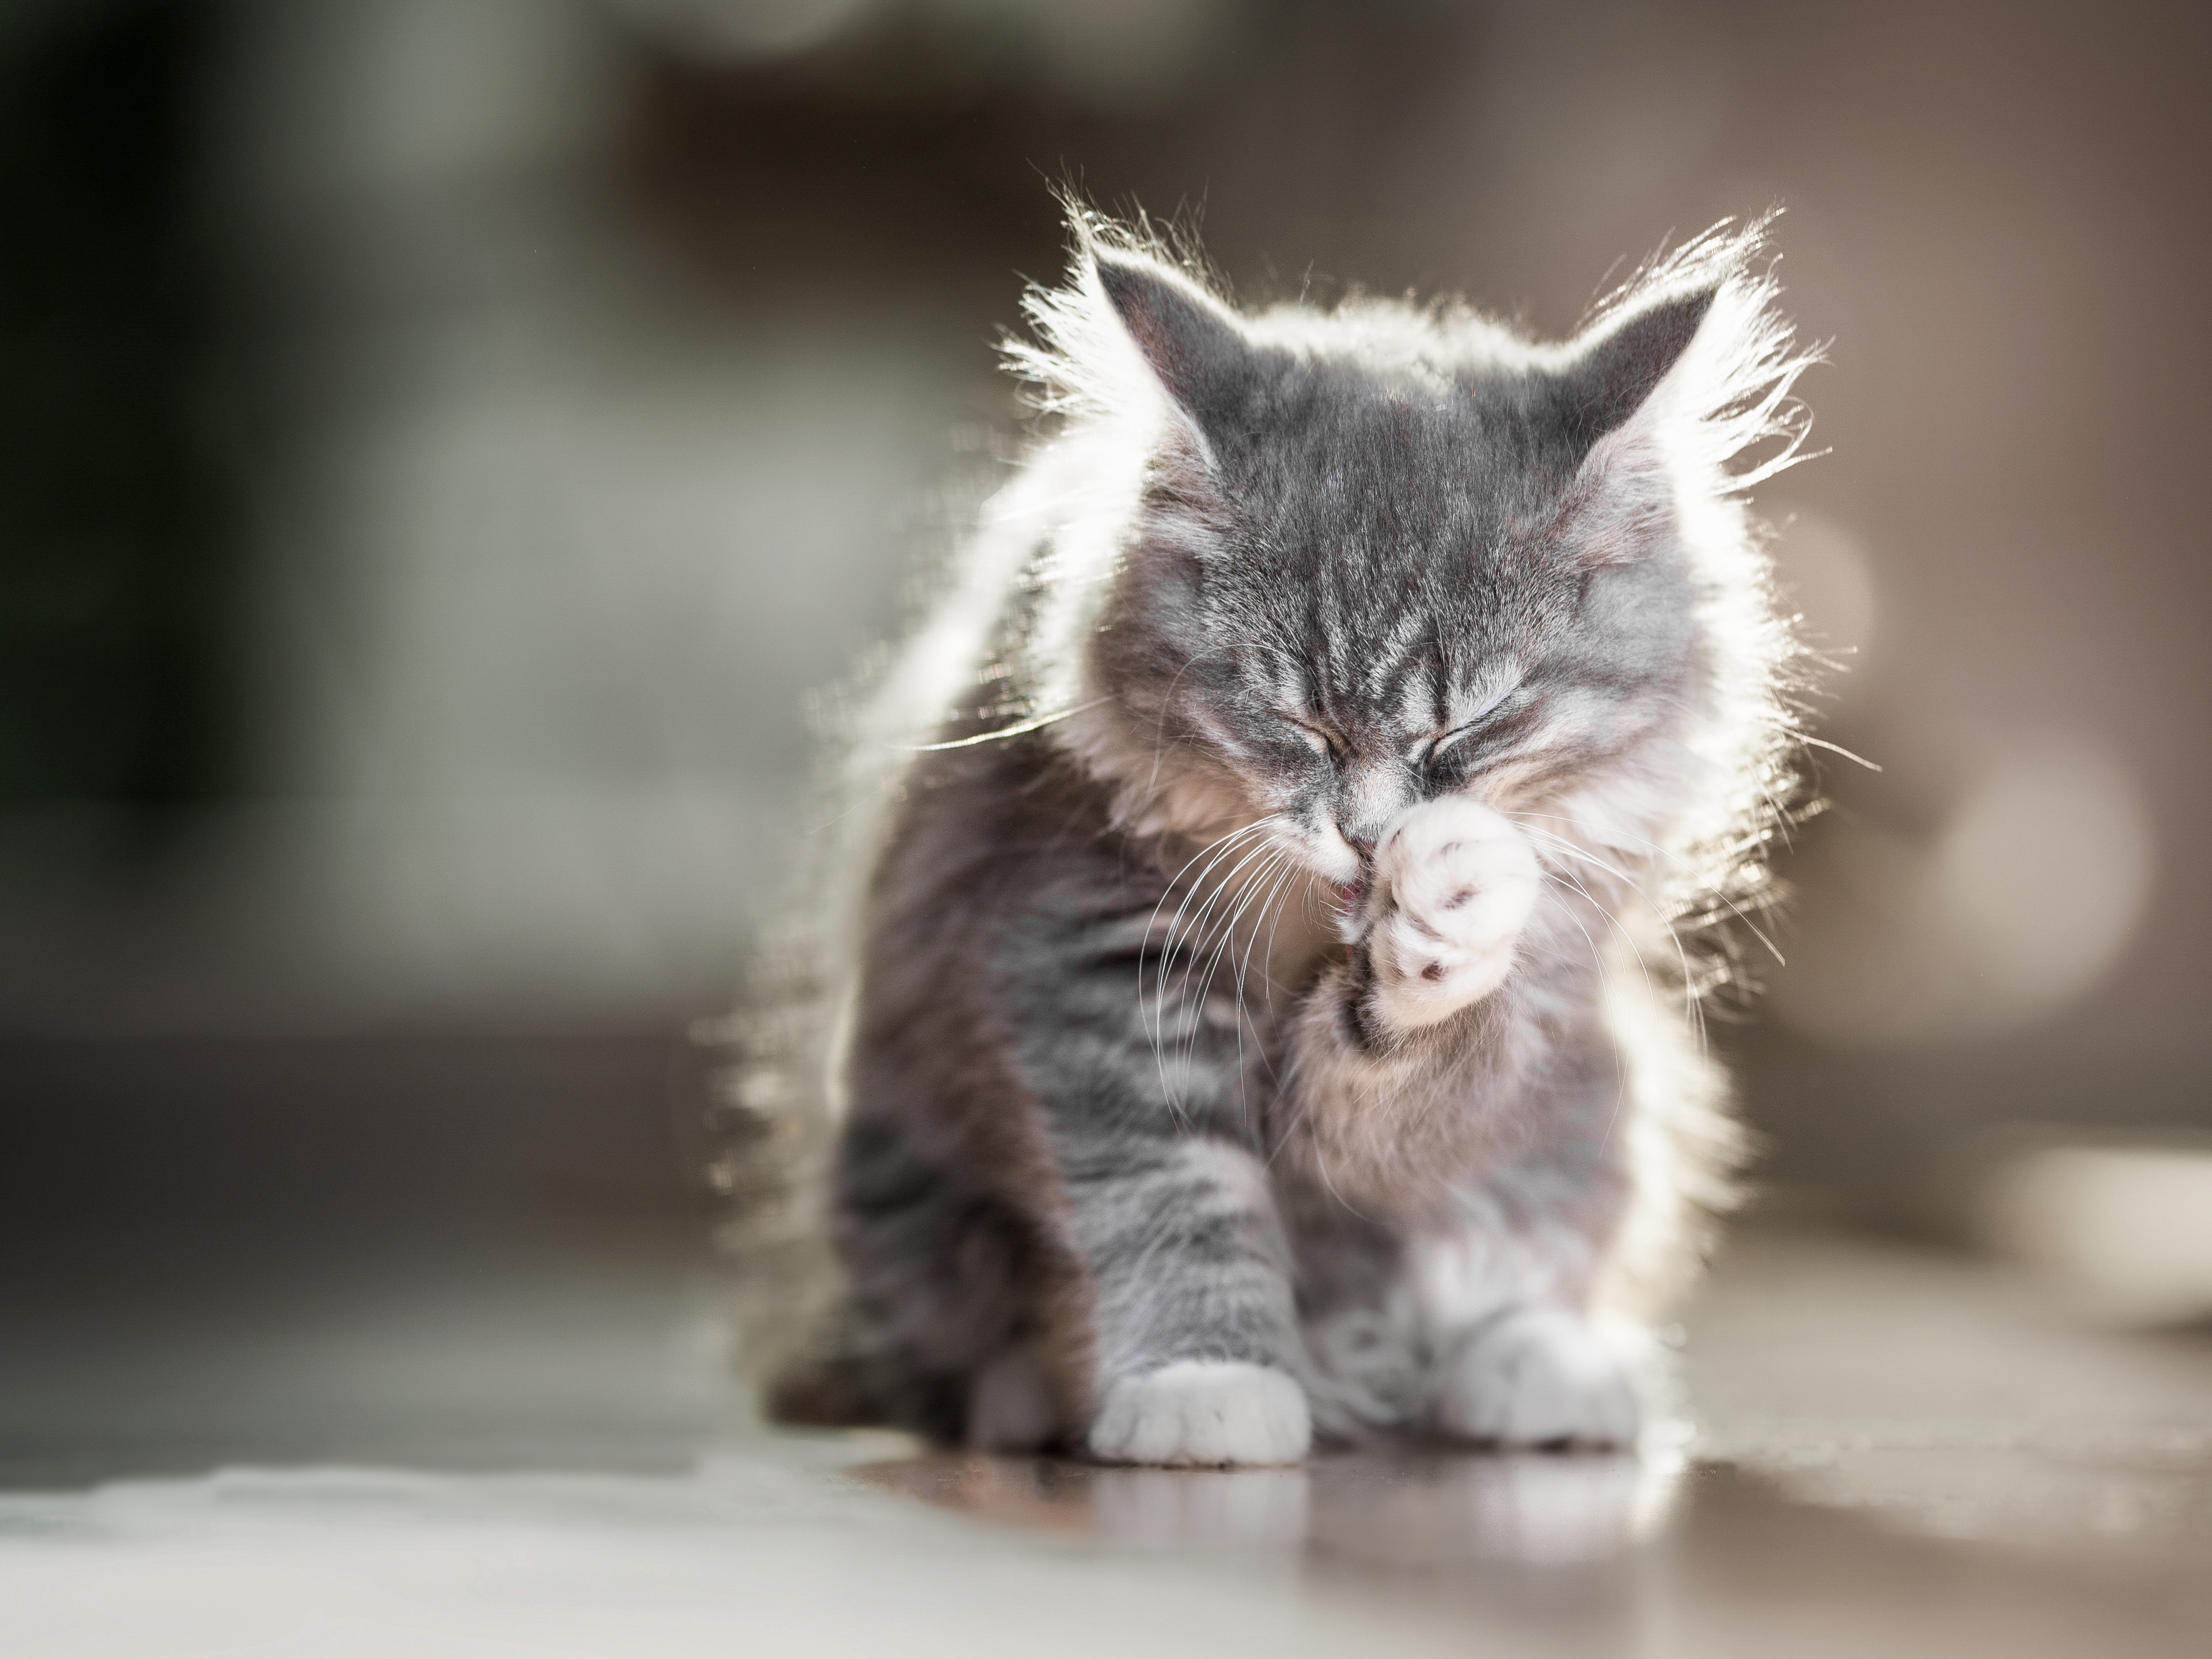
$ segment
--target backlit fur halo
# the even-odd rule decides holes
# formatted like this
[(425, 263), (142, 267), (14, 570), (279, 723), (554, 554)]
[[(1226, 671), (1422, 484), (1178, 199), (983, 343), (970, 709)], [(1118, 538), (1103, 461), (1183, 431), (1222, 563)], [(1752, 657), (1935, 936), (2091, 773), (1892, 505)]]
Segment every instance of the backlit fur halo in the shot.
[[(1809, 680), (1808, 655), (1777, 603), (1764, 530), (1746, 508), (1745, 494), (1804, 458), (1811, 417), (1793, 389), (1821, 352), (1801, 347), (1780, 311), (1766, 237), (1776, 215), (1719, 225), (1647, 261), (1595, 305), (1571, 341), (1538, 343), (1454, 300), (1428, 304), (1353, 295), (1327, 312), (1288, 303), (1248, 314), (1232, 309), (1189, 244), (1141, 219), (1124, 225), (1072, 203), (1073, 272), (1064, 287), (1031, 289), (1023, 302), (1031, 334), (1002, 342), (1004, 365), (1025, 383), (1040, 420), (1040, 455), (1079, 434), (1088, 453), (1123, 457), (1103, 491), (1096, 469), (1083, 481), (1091, 500), (1028, 502), (1062, 524), (1054, 548), (1027, 574), (1040, 597), (1027, 639), (1012, 642), (1040, 711), (1072, 716), (1058, 734), (1071, 750), (1100, 758), (1116, 746), (1077, 670), (1080, 642), (1114, 571), (1146, 466), (1188, 431), (1109, 297), (1100, 276), (1101, 261), (1141, 262), (1253, 343), (1303, 357), (1338, 357), (1441, 387), (1456, 373), (1556, 369), (1647, 312), (1696, 292), (1711, 295), (1693, 339), (1638, 416), (1599, 442), (1593, 465), (1647, 473), (1662, 483), (1697, 583), (1709, 709), (1691, 738), (1705, 781), (1680, 814), (1654, 880), (1656, 907), (1682, 931), (1710, 934), (1712, 949), (1688, 974), (1693, 994), (1740, 979), (1744, 955), (1731, 927), (1772, 902), (1765, 850), (1783, 826), (1807, 812), (1796, 764), (1804, 741), (1794, 702)], [(1126, 804), (1125, 823), (1173, 825), (1181, 816), (1168, 802)], [(1598, 848), (1641, 863), (1651, 848), (1626, 843)], [(1052, 488), (1048, 465), (1036, 483)]]

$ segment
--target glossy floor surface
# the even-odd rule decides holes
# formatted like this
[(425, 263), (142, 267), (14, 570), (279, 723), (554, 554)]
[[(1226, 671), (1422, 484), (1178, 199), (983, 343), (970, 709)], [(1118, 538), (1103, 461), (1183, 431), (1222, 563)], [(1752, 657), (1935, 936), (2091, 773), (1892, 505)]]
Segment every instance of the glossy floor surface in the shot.
[[(568, 1285), (557, 1305), (457, 1285), (444, 1312), (315, 1338), (197, 1355), (165, 1408), (172, 1437), (195, 1415), (220, 1447), (222, 1401), (283, 1392), (283, 1421), (320, 1426), (322, 1461), (131, 1480), (111, 1456), (93, 1484), (17, 1471), (0, 1504), (0, 1655), (431, 1656), (966, 1653), (2183, 1655), (2212, 1650), (2212, 1344), (2200, 1334), (2103, 1334), (1986, 1267), (1803, 1234), (1741, 1237), (1688, 1321), (1680, 1433), (1641, 1458), (1337, 1455), (1304, 1470), (1176, 1473), (924, 1453), (891, 1436), (755, 1439), (720, 1418), (699, 1297), (647, 1282)], [(493, 1453), (457, 1454), (507, 1401)]]

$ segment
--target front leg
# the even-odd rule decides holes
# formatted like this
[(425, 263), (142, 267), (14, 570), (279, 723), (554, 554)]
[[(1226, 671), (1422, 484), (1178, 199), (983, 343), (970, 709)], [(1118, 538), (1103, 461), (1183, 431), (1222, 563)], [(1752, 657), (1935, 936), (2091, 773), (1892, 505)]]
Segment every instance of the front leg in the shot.
[[(1431, 1425), (1446, 1437), (1497, 1446), (1621, 1447), (1635, 1443), (1641, 1412), (1619, 1332), (1603, 1332), (1587, 1316), (1594, 1279), (1610, 1245), (1624, 1196), (1623, 1170), (1585, 1135), (1591, 1114), (1564, 1101), (1560, 1138), (1504, 1164), (1460, 1195), (1458, 1224), (1433, 1231), (1409, 1248), (1407, 1262), (1433, 1361), (1428, 1384)], [(1584, 1079), (1581, 1105), (1601, 1103), (1597, 1079)]]
[(1079, 1270), (1080, 1295), (1067, 1299), (1058, 1317), (1089, 1363), (1063, 1380), (1062, 1396), (1089, 1407), (1083, 1443), (1103, 1461), (1174, 1465), (1278, 1464), (1302, 1460), (1311, 1439), (1288, 1245), (1267, 1174), (1246, 1135), (1247, 1114), (1264, 1099), (1257, 1048), (1238, 1042), (1243, 1015), (1182, 953), (1164, 959), (1151, 917), (1102, 880), (1101, 888), (1036, 908), (1008, 937), (1001, 959), (1020, 1070), (1034, 1097), (1066, 1206), (1059, 1231)]
[(1119, 1146), (1093, 1163), (1088, 1175), (1068, 1170), (1073, 1231), (1091, 1285), (1097, 1407), (1087, 1439), (1091, 1454), (1107, 1462), (1177, 1465), (1281, 1464), (1303, 1460), (1311, 1438), (1304, 1389), (1293, 1375), (1298, 1350), (1287, 1249), (1260, 1166), (1248, 1153), (1210, 1139), (1158, 1136), (1140, 1146)]
[(1624, 1102), (1617, 1060), (1599, 1015), (1600, 984), (1577, 920), (1559, 905), (1537, 909), (1544, 878), (1528, 837), (1506, 817), (1468, 797), (1448, 796), (1407, 809), (1377, 846), (1370, 879), (1345, 921), (1350, 959), (1326, 975), (1300, 1018), (1291, 1068), (1300, 1095), (1283, 1134), (1328, 1189), (1399, 1216), (1413, 1240), (1408, 1259), (1434, 1364), (1428, 1378), (1429, 1425), (1448, 1437), (1498, 1445), (1622, 1445), (1636, 1436), (1638, 1405), (1621, 1360), (1585, 1316), (1595, 1272), (1610, 1248), (1626, 1193), (1616, 1117)]
[(1274, 1155), (1360, 1212), (1400, 1217), (1449, 1206), (1454, 1184), (1507, 1149), (1525, 1128), (1523, 1107), (1549, 1063), (1559, 1011), (1595, 993), (1594, 975), (1570, 969), (1588, 984), (1553, 985), (1559, 969), (1547, 937), (1534, 974), (1516, 972), (1529, 954), (1529, 935), (1553, 926), (1557, 919), (1535, 908), (1543, 878), (1528, 840), (1502, 815), (1466, 796), (1448, 796), (1407, 809), (1382, 837), (1364, 889), (1341, 917), (1346, 958), (1325, 969), (1290, 1023), (1279, 1072), (1286, 1084), (1269, 1130)]

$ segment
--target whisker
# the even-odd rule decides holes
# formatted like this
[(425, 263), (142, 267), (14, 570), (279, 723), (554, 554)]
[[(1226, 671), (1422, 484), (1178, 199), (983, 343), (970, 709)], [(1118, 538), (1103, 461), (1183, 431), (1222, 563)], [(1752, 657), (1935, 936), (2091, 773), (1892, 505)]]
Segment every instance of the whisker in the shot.
[[(1282, 908), (1279, 907), (1274, 911), (1269, 931), (1267, 949), (1263, 957), (1265, 966), (1264, 994), (1268, 1012), (1272, 1018), (1275, 1012), (1273, 999), (1274, 979), (1273, 966), (1274, 945), (1282, 917)], [(1284, 878), (1285, 884), (1297, 879), (1303, 872), (1297, 861), (1292, 860)], [(1308, 881), (1303, 902), (1310, 908), (1312, 885)]]
[[(1154, 1049), (1163, 1094), (1171, 1112), (1181, 1121), (1181, 1106), (1167, 1073), (1164, 1035), (1169, 979), (1172, 971), (1178, 932), (1192, 897), (1206, 876), (1241, 839), (1268, 827), (1275, 821), (1273, 815), (1224, 834), (1194, 854), (1170, 879), (1146, 921), (1143, 937), (1148, 941), (1162, 910), (1191, 867), (1206, 860), (1205, 866), (1184, 892), (1158, 949), (1159, 965), (1150, 1040)], [(1140, 1022), (1144, 1018), (1145, 957), (1140, 952), (1138, 970), (1139, 1009)]]
[[(1268, 955), (1262, 961), (1263, 994), (1270, 1016), (1273, 1013), (1272, 956), (1273, 942), (1281, 918), (1280, 897), (1285, 887), (1299, 874), (1298, 866), (1287, 849), (1283, 849), (1273, 868), (1270, 888), (1257, 907), (1262, 915), (1269, 916)], [(1248, 987), (1253, 954), (1260, 941), (1260, 931), (1255, 921), (1237, 974), (1237, 988), (1240, 1011), (1249, 1006)], [(1261, 1056), (1271, 1079), (1275, 1079), (1274, 1070), (1257, 1023), (1251, 1023), (1255, 1042), (1261, 1043)]]
[(1104, 704), (1112, 699), (1102, 697), (1076, 707), (1035, 717), (996, 730), (963, 738), (918, 744), (889, 744), (884, 746), (896, 750), (915, 753), (940, 752), (967, 748), (1030, 733)]
[[(1210, 950), (1202, 936), (1198, 948), (1207, 951), (1194, 993), (1189, 999), (1195, 1015), (1186, 1045), (1188, 1061), (1195, 1066), (1197, 1042), (1203, 1024), (1205, 1003), (1224, 952), (1233, 944), (1235, 921), (1241, 912), (1249, 881), (1232, 890), (1231, 885), (1255, 859), (1271, 858), (1278, 849), (1265, 844), (1245, 855), (1209, 896), (1206, 909), (1210, 910), (1216, 896), (1229, 898), (1230, 904), (1218, 925), (1220, 931)], [(1237, 1030), (1241, 1047), (1241, 1024)]]
[[(1705, 884), (1706, 892), (1724, 904), (1773, 957), (1779, 966), (1787, 963), (1777, 946), (1728, 894), (1717, 886)], [(1629, 837), (1662, 856), (1669, 859), (1694, 878), (1698, 873), (1695, 867), (1676, 852), (1642, 836)], [(1566, 846), (1633, 886), (1631, 878), (1563, 837), (1557, 837)], [(1760, 836), (1721, 848), (1732, 860), (1759, 844), (1765, 837)], [(1504, 816), (1518, 818), (1540, 817), (1571, 823), (1577, 821), (1563, 815), (1509, 811)], [(1664, 909), (1638, 887), (1638, 893), (1664, 919)]]
[[(1207, 876), (1225, 859), (1231, 856), (1243, 838), (1270, 830), (1278, 820), (1272, 815), (1226, 835), (1210, 845), (1214, 850), (1178, 906), (1160, 949), (1153, 1044), (1164, 1093), (1178, 1120), (1188, 1120), (1168, 1076), (1164, 1025), (1169, 994), (1169, 981), (1176, 957), (1179, 935), (1192, 898), (1201, 886), (1206, 888), (1206, 896), (1190, 926), (1203, 950), (1205, 919), (1224, 891), (1224, 884), (1256, 854), (1248, 853), (1220, 883), (1206, 887)], [(1203, 987), (1196, 1002), (1186, 995), (1182, 1001), (1194, 1021), (1203, 1018)], [(1194, 1024), (1187, 1051), (1191, 1060), (1195, 1057), (1196, 1027)], [(1201, 853), (1185, 864), (1184, 870), (1205, 854)]]
[[(1249, 1014), (1247, 988), (1252, 951), (1260, 937), (1256, 920), (1251, 928), (1243, 958), (1237, 965), (1234, 983), (1237, 1016), (1238, 1066), (1240, 1116), (1248, 1133), (1251, 1121), (1244, 1052), (1244, 1030), (1249, 1024), (1261, 1062), (1273, 1082), (1280, 1088), (1263, 1035)], [(1270, 884), (1256, 907), (1263, 915), (1274, 902), (1291, 874), (1291, 859), (1288, 850), (1278, 848), (1272, 861), (1263, 865), (1253, 879), (1254, 886), (1265, 878)]]
[[(1695, 976), (1679, 933), (1642, 888), (1630, 878), (1563, 838), (1544, 830), (1524, 826), (1524, 832), (1536, 839), (1540, 847), (1547, 843), (1610, 871), (1634, 892), (1668, 933), (1676, 953), (1684, 981), (1686, 1014), (1697, 1030), (1701, 1054), (1705, 1049), (1707, 1035)], [(1658, 994), (1648, 965), (1634, 937), (1618, 915), (1581, 881), (1556, 872), (1551, 872), (1584, 896), (1613, 927), (1635, 956), (1639, 968), (1655, 996)]]
[[(1548, 842), (1574, 856), (1580, 857), (1613, 873), (1642, 899), (1647, 909), (1665, 930), (1674, 948), (1683, 978), (1685, 1013), (1696, 1031), (1701, 1054), (1707, 1051), (1709, 1036), (1698, 981), (1680, 933), (1660, 908), (1635, 880), (1563, 837), (1544, 830), (1523, 826), (1525, 832), (1538, 839), (1540, 845)], [(1635, 955), (1649, 987), (1657, 994), (1650, 971), (1632, 934), (1617, 915), (1581, 882), (1567, 878), (1613, 927)]]

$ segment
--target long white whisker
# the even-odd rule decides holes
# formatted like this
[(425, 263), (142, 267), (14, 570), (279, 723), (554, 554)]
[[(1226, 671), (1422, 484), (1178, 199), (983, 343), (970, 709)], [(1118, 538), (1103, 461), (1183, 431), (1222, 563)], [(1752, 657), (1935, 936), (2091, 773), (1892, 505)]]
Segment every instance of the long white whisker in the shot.
[[(1240, 872), (1255, 859), (1272, 850), (1264, 840), (1256, 847), (1243, 849), (1236, 865), (1206, 888), (1206, 895), (1197, 911), (1190, 916), (1188, 927), (1183, 935), (1199, 952), (1209, 949), (1215, 938), (1214, 929), (1222, 924), (1212, 918), (1216, 904), (1227, 902), (1232, 909), (1224, 911), (1224, 917), (1233, 912), (1234, 885)], [(1215, 866), (1210, 864), (1200, 879)]]
[[(1196, 1048), (1204, 1018), (1204, 1006), (1224, 952), (1233, 944), (1234, 926), (1250, 883), (1232, 888), (1241, 872), (1255, 860), (1270, 856), (1277, 850), (1266, 843), (1247, 854), (1217, 885), (1200, 914), (1201, 921), (1218, 896), (1229, 900), (1220, 924), (1218, 939), (1207, 951), (1192, 1000), (1195, 1014), (1186, 1045), (1187, 1059), (1194, 1066)], [(1207, 950), (1203, 934), (1199, 949)], [(1237, 1031), (1241, 1048), (1241, 1025)]]
[[(1583, 883), (1567, 872), (1554, 871), (1547, 872), (1553, 879), (1579, 893), (1609, 923), (1634, 956), (1640, 971), (1656, 998), (1657, 992), (1656, 983), (1652, 981), (1649, 966), (1632, 933), (1609, 907)], [(1679, 939), (1674, 937), (1669, 929), (1686, 982), (1689, 974), (1688, 960)], [(1544, 840), (1559, 841), (1541, 830), (1526, 832)], [(1573, 852), (1571, 845), (1560, 841), (1560, 845)]]
[[(1274, 935), (1280, 921), (1279, 898), (1285, 886), (1298, 874), (1298, 867), (1288, 849), (1279, 849), (1278, 860), (1269, 871), (1270, 886), (1257, 907), (1262, 915), (1269, 915), (1268, 948), (1271, 954)], [(1243, 957), (1237, 967), (1236, 984), (1240, 1015), (1251, 1025), (1254, 1039), (1271, 1079), (1279, 1084), (1263, 1033), (1249, 1016), (1248, 984), (1253, 954), (1260, 941), (1260, 931), (1256, 921), (1253, 925)], [(1268, 1012), (1272, 1017), (1272, 969), (1267, 961), (1262, 960), (1262, 973)]]
[[(1594, 938), (1571, 907), (1555, 893), (1545, 889), (1547, 894), (1583, 935), (1589, 948), (1595, 964), (1602, 974), (1605, 965), (1601, 951), (1596, 945)], [(1554, 873), (1547, 872), (1551, 879), (1559, 882), (1562, 878)]]
[[(1524, 831), (1538, 840), (1611, 872), (1634, 892), (1668, 933), (1674, 949), (1684, 981), (1686, 1012), (1696, 1031), (1701, 1054), (1706, 1052), (1708, 1037), (1703, 1008), (1687, 952), (1676, 929), (1647, 893), (1633, 879), (1562, 837), (1544, 830), (1524, 826)], [(1557, 876), (1582, 894), (1614, 928), (1635, 955), (1648, 987), (1657, 995), (1649, 969), (1633, 935), (1613, 912), (1580, 881), (1567, 876)]]
[[(1164, 1020), (1169, 994), (1169, 982), (1180, 951), (1188, 943), (1201, 951), (1208, 937), (1206, 919), (1238, 870), (1250, 861), (1253, 853), (1245, 853), (1225, 878), (1209, 882), (1213, 872), (1225, 860), (1237, 854), (1244, 840), (1271, 829), (1275, 821), (1272, 815), (1221, 838), (1177, 908), (1161, 948), (1154, 1047), (1164, 1091), (1179, 1118), (1187, 1116), (1168, 1077)], [(1203, 1019), (1203, 985), (1194, 999), (1188, 992), (1188, 973), (1185, 973), (1186, 992), (1181, 1000), (1194, 1024), (1186, 1047), (1187, 1057), (1194, 1060), (1198, 1020)], [(1205, 895), (1186, 930), (1184, 921), (1191, 900), (1202, 887)], [(1264, 850), (1267, 844), (1263, 839), (1258, 850)]]
[[(1169, 1078), (1165, 1060), (1164, 1024), (1170, 979), (1173, 968), (1177, 935), (1191, 899), (1208, 874), (1241, 839), (1270, 826), (1273, 822), (1273, 815), (1228, 832), (1194, 854), (1170, 879), (1147, 920), (1141, 941), (1148, 943), (1160, 913), (1188, 872), (1204, 859), (1206, 866), (1184, 891), (1158, 948), (1158, 994), (1154, 1001), (1151, 1043), (1154, 1049), (1163, 1095), (1171, 1112), (1181, 1119), (1181, 1107)], [(1139, 1018), (1144, 1018), (1144, 956), (1139, 952), (1138, 983)]]
[[(1240, 1115), (1248, 1132), (1250, 1127), (1250, 1113), (1244, 1052), (1244, 1030), (1249, 1024), (1261, 1061), (1279, 1088), (1262, 1033), (1248, 1015), (1247, 988), (1252, 951), (1261, 935), (1257, 921), (1253, 921), (1244, 956), (1237, 967), (1234, 983), (1237, 1016), (1238, 1062)], [(1285, 868), (1291, 861), (1288, 850), (1277, 848), (1273, 860), (1262, 865), (1252, 879), (1253, 887), (1266, 880), (1269, 884), (1255, 907), (1263, 915), (1273, 904), (1289, 875)]]
[[(1193, 866), (1206, 860), (1205, 867), (1184, 889), (1167, 929), (1163, 960), (1169, 955), (1191, 900), (1204, 885), (1205, 877), (1229, 853), (1237, 841), (1265, 827), (1270, 821), (1263, 819), (1232, 830), (1200, 849), (1170, 879), (1146, 923), (1145, 936), (1148, 940), (1158, 915)], [(1161, 980), (1164, 990), (1166, 969), (1164, 965)]]
[(968, 738), (920, 744), (890, 744), (885, 747), (912, 753), (933, 753), (963, 749), (1030, 733), (1103, 705), (1110, 699), (1100, 698), (1076, 707), (1024, 720), (1011, 726)]
[[(1265, 975), (1264, 994), (1271, 1019), (1274, 1012), (1273, 993), (1274, 980), (1273, 967), (1274, 945), (1283, 912), (1283, 906), (1274, 908), (1263, 961)], [(1304, 871), (1294, 858), (1284, 878), (1285, 883), (1296, 880)], [(1309, 881), (1304, 891), (1303, 903), (1310, 906), (1311, 886)]]
[[(1774, 957), (1778, 965), (1786, 965), (1786, 960), (1775, 945), (1740, 906), (1718, 887), (1701, 882), (1700, 886), (1729, 908)], [(1673, 861), (1694, 878), (1697, 874), (1695, 867), (1672, 850), (1641, 836), (1631, 836), (1646, 848)], [(1558, 841), (1634, 887), (1634, 882), (1626, 874), (1564, 837), (1553, 837)], [(1540, 817), (1572, 823), (1577, 821), (1563, 815), (1513, 811), (1504, 814), (1515, 818)], [(1732, 857), (1757, 844), (1757, 836), (1748, 842), (1740, 842), (1723, 849)], [(1664, 919), (1662, 908), (1637, 887), (1640, 897)], [(1538, 830), (1537, 834), (1551, 834)]]
[[(1252, 891), (1273, 868), (1280, 851), (1270, 844), (1247, 856), (1225, 881), (1222, 891), (1226, 902), (1209, 947), (1199, 980), (1197, 997), (1201, 1013), (1224, 953), (1233, 949), (1236, 926), (1249, 905)], [(1241, 1087), (1243, 1046), (1243, 1023), (1240, 1016), (1234, 1027), (1238, 1044)], [(1241, 872), (1257, 858), (1258, 868), (1239, 879)], [(1190, 1043), (1194, 1062), (1197, 1030), (1194, 1026)]]

